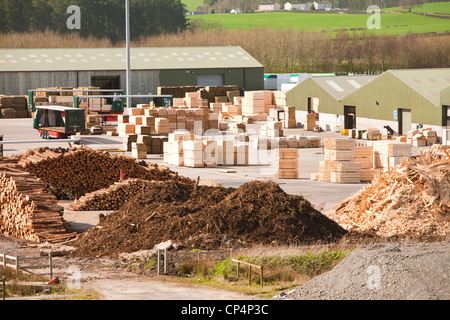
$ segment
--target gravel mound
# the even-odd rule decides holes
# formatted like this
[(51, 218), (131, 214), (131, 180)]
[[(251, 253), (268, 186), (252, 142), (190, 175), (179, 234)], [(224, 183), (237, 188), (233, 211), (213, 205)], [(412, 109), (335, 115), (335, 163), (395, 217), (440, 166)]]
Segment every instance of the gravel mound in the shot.
[(377, 244), (351, 253), (331, 271), (314, 278), (302, 286), (297, 288), (278, 298), (289, 300), (446, 300), (450, 299), (450, 241), (431, 243), (403, 243)]

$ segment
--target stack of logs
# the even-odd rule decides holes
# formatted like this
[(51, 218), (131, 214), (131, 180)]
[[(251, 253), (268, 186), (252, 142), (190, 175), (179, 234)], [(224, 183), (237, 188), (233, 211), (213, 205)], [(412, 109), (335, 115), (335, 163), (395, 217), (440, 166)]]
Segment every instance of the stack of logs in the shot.
[(76, 211), (89, 211), (112, 210), (117, 210), (128, 201), (140, 193), (145, 191), (148, 187), (155, 182), (138, 179), (128, 179), (126, 180), (117, 182), (107, 188), (89, 193), (82, 197), (75, 203), (72, 204), (66, 209)]
[(11, 168), (2, 167), (0, 174), (0, 233), (20, 238), (31, 241), (47, 242), (59, 242), (67, 240), (75, 236), (75, 233), (71, 233), (66, 230), (63, 221), (63, 208), (57, 204), (57, 200), (55, 196), (46, 192), (44, 183), (36, 177), (28, 173), (15, 168), (12, 165)]
[(40, 178), (48, 185), (49, 189), (60, 198), (75, 199), (75, 197), (80, 197), (90, 192), (105, 188), (118, 181), (122, 178), (137, 178), (145, 180), (153, 180), (158, 181), (173, 180), (179, 182), (191, 183), (190, 179), (182, 177), (166, 168), (155, 165), (150, 165), (145, 162), (138, 162), (134, 159), (130, 157), (110, 154), (85, 147), (75, 147), (63, 153), (56, 153), (50, 149), (46, 150), (42, 153), (31, 153), (26, 157), (20, 161), (26, 171), (31, 173)]
[[(0, 158), (0, 233), (32, 241), (45, 242), (62, 242), (75, 237), (76, 233), (68, 232), (64, 225), (63, 215), (64, 209), (58, 205), (58, 197), (62, 194), (78, 196), (101, 189), (106, 188), (125, 177), (134, 177), (142, 180), (138, 182), (129, 182), (129, 188), (123, 197), (126, 198), (151, 182), (146, 180), (164, 181), (169, 180), (182, 183), (195, 183), (191, 180), (180, 176), (166, 168), (150, 165), (145, 162), (138, 162), (133, 158), (122, 156), (117, 156), (83, 147), (76, 147), (71, 149), (61, 149), (39, 148), (20, 155)], [(115, 185), (110, 189), (120, 188)]]

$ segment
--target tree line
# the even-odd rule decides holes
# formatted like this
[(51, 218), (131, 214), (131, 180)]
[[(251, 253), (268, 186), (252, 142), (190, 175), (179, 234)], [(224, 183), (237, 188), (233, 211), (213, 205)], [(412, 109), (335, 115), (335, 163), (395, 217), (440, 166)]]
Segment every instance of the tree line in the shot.
[[(125, 0), (0, 0), (0, 11), (2, 15), (0, 22), (0, 33), (17, 32), (42, 32), (48, 30), (63, 34), (76, 32), (83, 37), (108, 38), (113, 42), (123, 40), (125, 36)], [(185, 17), (186, 7), (180, 0), (130, 0), (130, 18), (131, 34), (133, 39), (138, 39), (143, 36), (156, 35), (167, 33), (176, 33), (185, 30), (188, 24)], [(77, 5), (80, 9), (80, 29), (68, 29), (67, 22), (73, 12), (68, 12), (68, 6)]]

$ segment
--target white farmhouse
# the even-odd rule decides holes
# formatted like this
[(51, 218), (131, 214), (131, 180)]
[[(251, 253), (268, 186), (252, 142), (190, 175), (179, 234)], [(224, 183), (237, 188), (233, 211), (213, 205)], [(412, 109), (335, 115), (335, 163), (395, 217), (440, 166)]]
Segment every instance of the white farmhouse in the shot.
[(287, 11), (295, 10), (300, 11), (304, 11), (309, 10), (312, 4), (311, 2), (304, 3), (294, 2), (286, 2), (284, 6), (284, 10)]
[(267, 12), (280, 11), (280, 4), (278, 3), (263, 3), (259, 5), (258, 12)]
[(330, 2), (313, 2), (313, 5), (315, 10), (319, 10), (323, 11), (324, 10), (328, 11), (332, 9), (332, 3)]

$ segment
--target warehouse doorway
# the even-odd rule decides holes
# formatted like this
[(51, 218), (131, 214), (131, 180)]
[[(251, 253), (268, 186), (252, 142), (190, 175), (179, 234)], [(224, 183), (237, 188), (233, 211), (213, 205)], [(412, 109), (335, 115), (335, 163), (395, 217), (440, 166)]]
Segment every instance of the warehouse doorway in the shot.
[(401, 134), (405, 134), (409, 131), (411, 130), (412, 120), (411, 109), (405, 109), (399, 108), (398, 111), (399, 132)]
[(106, 90), (115, 89), (119, 89), (120, 87), (120, 76), (92, 76), (91, 79), (91, 86), (98, 87), (102, 89), (108, 89)]
[(201, 87), (214, 86), (223, 86), (225, 83), (225, 78), (224, 74), (210, 74), (206, 75), (198, 75), (197, 78), (197, 85)]
[(356, 107), (354, 106), (344, 106), (344, 129), (356, 129)]
[(443, 108), (442, 113), (442, 117), (443, 121), (442, 125), (445, 127), (449, 127), (450, 129), (450, 106), (443, 105), (442, 108)]

